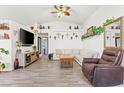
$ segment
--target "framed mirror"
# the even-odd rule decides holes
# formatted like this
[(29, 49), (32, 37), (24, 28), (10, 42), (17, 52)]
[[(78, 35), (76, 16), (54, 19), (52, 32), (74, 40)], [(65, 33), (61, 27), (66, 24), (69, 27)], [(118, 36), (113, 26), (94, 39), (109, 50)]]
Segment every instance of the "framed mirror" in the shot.
[(104, 40), (104, 47), (122, 47), (122, 27), (121, 29), (122, 25), (122, 17), (121, 17), (117, 19), (112, 22), (112, 23), (105, 26)]

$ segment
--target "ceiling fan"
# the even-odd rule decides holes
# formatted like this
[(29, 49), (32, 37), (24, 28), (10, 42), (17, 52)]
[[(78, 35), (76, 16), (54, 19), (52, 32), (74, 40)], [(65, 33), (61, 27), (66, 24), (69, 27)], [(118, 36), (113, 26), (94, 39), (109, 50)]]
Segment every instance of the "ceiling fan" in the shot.
[(65, 5), (57, 5), (59, 6), (55, 5), (54, 4), (54, 8), (55, 10), (50, 13), (54, 14), (58, 14), (57, 15), (59, 18), (63, 16), (70, 16), (69, 9), (70, 11), (70, 7)]

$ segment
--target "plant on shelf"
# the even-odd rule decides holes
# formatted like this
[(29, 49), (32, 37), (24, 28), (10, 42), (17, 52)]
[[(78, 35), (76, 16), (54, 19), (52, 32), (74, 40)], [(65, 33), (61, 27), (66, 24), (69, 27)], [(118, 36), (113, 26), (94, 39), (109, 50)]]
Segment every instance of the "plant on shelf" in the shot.
[(93, 36), (93, 34), (87, 33), (83, 35), (82, 35), (81, 39), (83, 39)]
[(17, 51), (15, 52), (20, 53), (21, 53), (21, 48), (22, 44), (21, 41), (16, 41)]
[(97, 26), (99, 27), (93, 26), (93, 30), (92, 28), (93, 33), (87, 33), (83, 35), (82, 35), (81, 39), (83, 40), (83, 39), (97, 35), (99, 35), (105, 31), (103, 30), (105, 30), (103, 26)]
[(3, 53), (7, 55), (9, 54), (9, 51), (4, 49), (5, 48), (0, 48), (0, 53)]
[(105, 26), (112, 23), (115, 19), (113, 16), (112, 18), (108, 19), (106, 19), (106, 20), (102, 25), (97, 27), (98, 26), (92, 26), (92, 31), (93, 33), (92, 34), (87, 32), (86, 34), (82, 35), (81, 39), (83, 40), (84, 39), (92, 36), (99, 35), (105, 31), (104, 25)]
[[(4, 54), (8, 55), (9, 53), (9, 51), (4, 49), (5, 48), (0, 48), (0, 54)], [(4, 70), (2, 69), (5, 69), (5, 64), (1, 62), (0, 63), (0, 72)]]
[(113, 16), (112, 18), (106, 19), (106, 20), (103, 24), (103, 26), (107, 25), (112, 23), (115, 19)]
[(5, 64), (0, 62), (0, 72), (4, 70), (2, 69), (5, 69)]
[(97, 26), (99, 27), (93, 26), (93, 29), (94, 35), (99, 35), (105, 31), (104, 27), (102, 26)]
[(33, 51), (37, 52), (36, 51), (37, 49), (36, 45), (32, 45)]
[(16, 41), (16, 45), (20, 50), (20, 48), (22, 45), (21, 41)]

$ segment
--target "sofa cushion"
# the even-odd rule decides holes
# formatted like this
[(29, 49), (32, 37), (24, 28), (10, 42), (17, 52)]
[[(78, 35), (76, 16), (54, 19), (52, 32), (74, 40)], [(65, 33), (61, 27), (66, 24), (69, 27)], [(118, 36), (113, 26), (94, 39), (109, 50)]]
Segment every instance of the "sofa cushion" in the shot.
[(85, 76), (87, 77), (89, 81), (91, 81), (93, 77), (93, 73), (95, 68), (95, 64), (91, 63), (90, 64), (88, 63), (84, 63), (86, 64), (82, 64), (82, 71), (83, 71)]
[(61, 55), (62, 54), (62, 50), (60, 49), (56, 49), (55, 51), (56, 55)]
[(115, 56), (116, 55), (116, 51), (106, 50), (104, 50), (103, 54), (106, 54), (111, 56)]
[(83, 55), (84, 54), (84, 50), (80, 50), (80, 55)]
[(117, 56), (118, 52), (122, 50), (119, 48), (108, 48), (104, 50), (103, 53), (104, 54), (111, 56)]
[(76, 49), (78, 50), (75, 49), (73, 50), (71, 51), (73, 51), (73, 55), (79, 55), (80, 54), (80, 50)]
[(109, 62), (114, 62), (116, 58), (116, 56), (113, 56), (103, 55), (101, 59), (102, 59)]
[(118, 61), (119, 56), (118, 58), (119, 55), (120, 57), (120, 53), (119, 49), (112, 50), (114, 49), (112, 48), (113, 49), (110, 48), (105, 50), (104, 49), (103, 54), (100, 61), (99, 60), (99, 64), (116, 64)]
[(65, 55), (72, 55), (72, 50), (70, 49), (65, 49), (64, 52)]
[(101, 58), (98, 64), (113, 64), (112, 60), (111, 62), (106, 61), (102, 59)]
[(53, 56), (53, 60), (59, 60), (60, 56), (61, 55), (56, 55), (56, 53), (54, 53)]

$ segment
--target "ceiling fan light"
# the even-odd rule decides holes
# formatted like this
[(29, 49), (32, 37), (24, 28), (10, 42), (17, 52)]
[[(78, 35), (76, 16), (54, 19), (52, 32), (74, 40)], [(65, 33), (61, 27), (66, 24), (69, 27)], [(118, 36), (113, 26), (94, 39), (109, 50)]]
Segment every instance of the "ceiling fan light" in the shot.
[(63, 16), (70, 16), (69, 9), (71, 8), (69, 6), (59, 5), (60, 6), (55, 5), (54, 8), (57, 10), (54, 12), (50, 12), (54, 14), (55, 12), (59, 18)]
[(64, 16), (64, 12), (61, 11), (57, 13), (57, 15), (59, 18), (63, 16)]

